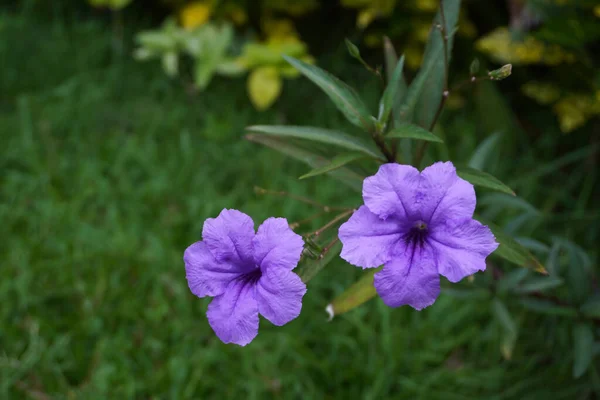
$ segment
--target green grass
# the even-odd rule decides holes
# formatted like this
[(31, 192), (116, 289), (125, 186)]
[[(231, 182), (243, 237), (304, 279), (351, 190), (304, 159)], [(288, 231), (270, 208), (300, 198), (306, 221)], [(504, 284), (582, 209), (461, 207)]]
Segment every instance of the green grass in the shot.
[[(331, 205), (355, 205), (361, 198), (325, 177), (296, 181), (308, 168), (242, 139), (243, 127), (253, 124), (288, 123), (334, 127), (342, 125), (342, 119), (322, 94), (304, 82), (296, 82), (273, 111), (260, 114), (251, 109), (241, 81), (215, 80), (206, 93), (189, 97), (178, 83), (167, 81), (156, 64), (139, 64), (113, 51), (111, 34), (101, 22), (83, 20), (69, 25), (62, 18), (0, 13), (0, 57), (4, 62), (0, 74), (0, 305), (0, 397), (10, 399), (230, 398), (499, 399), (584, 399), (599, 382), (596, 372), (581, 380), (571, 378), (569, 325), (552, 316), (541, 316), (513, 308), (521, 332), (511, 360), (502, 358), (503, 331), (491, 315), (491, 293), (465, 282), (442, 294), (435, 305), (419, 313), (407, 308), (391, 310), (377, 300), (327, 323), (323, 306), (358, 277), (360, 271), (340, 261), (331, 264), (310, 283), (300, 318), (281, 328), (262, 320), (258, 337), (245, 348), (220, 343), (211, 330), (204, 315), (209, 299), (196, 299), (188, 290), (182, 260), (183, 249), (200, 238), (203, 221), (226, 208), (237, 208), (251, 215), (257, 223), (274, 214), (295, 222), (311, 214), (311, 207), (281, 197), (255, 196), (254, 185), (312, 197)], [(470, 135), (449, 150), (459, 155), (466, 152), (462, 143), (478, 144)], [(459, 116), (448, 126), (472, 129), (471, 122)], [(568, 197), (554, 202), (578, 202), (585, 211), (589, 200)], [(525, 176), (516, 179), (517, 189), (529, 187)], [(582, 173), (579, 179), (593, 185)], [(488, 275), (477, 278), (485, 284)]]

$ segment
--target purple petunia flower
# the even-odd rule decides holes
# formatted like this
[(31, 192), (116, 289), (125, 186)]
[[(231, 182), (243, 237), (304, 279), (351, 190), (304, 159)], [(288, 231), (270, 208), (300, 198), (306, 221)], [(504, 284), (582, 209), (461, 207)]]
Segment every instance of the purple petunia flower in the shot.
[(293, 232), (284, 218), (270, 218), (264, 221), (255, 234), (253, 220), (241, 211), (224, 209), (216, 219), (206, 219), (203, 229), (203, 241), (196, 242), (187, 248), (184, 254), (186, 276), (190, 290), (198, 297), (210, 296), (214, 297), (208, 308), (207, 315), (209, 323), (219, 338), (225, 343), (233, 343), (244, 346), (253, 340), (258, 333), (259, 313), (275, 325), (281, 326), (296, 318), (300, 314), (302, 298), (306, 291), (306, 286), (296, 274), (292, 272), (300, 258), (304, 243), (300, 235)]
[(452, 282), (458, 282), (464, 277), (486, 268), (485, 258), (499, 246), (489, 228), (472, 219), (476, 203), (474, 188), (471, 184), (457, 176), (455, 168), (451, 162), (438, 162), (424, 169), (421, 173), (414, 167), (392, 163), (382, 165), (376, 175), (366, 178), (363, 184), (363, 198), (365, 202), (339, 230), (339, 237), (343, 245), (341, 257), (350, 263), (364, 268), (385, 267), (374, 276), (374, 286), (386, 305), (393, 307), (407, 305), (420, 310), (434, 303), (440, 291), (439, 273)]

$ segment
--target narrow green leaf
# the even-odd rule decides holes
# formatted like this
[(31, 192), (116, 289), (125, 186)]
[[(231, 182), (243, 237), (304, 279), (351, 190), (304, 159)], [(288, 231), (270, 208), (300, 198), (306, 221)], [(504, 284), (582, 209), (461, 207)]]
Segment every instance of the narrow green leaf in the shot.
[[(331, 162), (323, 157), (314, 154), (286, 142), (280, 139), (271, 137), (265, 135), (247, 134), (246, 139), (263, 145), (271, 148), (296, 159), (308, 165), (313, 168), (318, 168), (329, 164)], [(329, 175), (350, 187), (358, 192), (362, 192), (362, 184), (364, 177), (346, 168), (342, 167), (328, 173)]]
[(498, 142), (501, 137), (501, 132), (495, 132), (482, 141), (477, 147), (473, 153), (468, 163), (468, 167), (480, 170), (484, 169), (486, 167), (486, 163), (488, 163), (491, 156), (497, 149)]
[(324, 91), (338, 108), (352, 124), (362, 128), (367, 131), (372, 131), (374, 126), (372, 117), (367, 108), (354, 89), (334, 76), (322, 69), (289, 56), (284, 56), (285, 60), (298, 70)]
[(487, 173), (473, 168), (467, 167), (461, 167), (457, 169), (457, 174), (462, 178), (474, 185), (498, 191), (509, 194), (514, 196), (516, 195), (512, 189), (511, 189), (499, 180), (493, 176)]
[(330, 320), (335, 316), (349, 311), (361, 305), (376, 296), (376, 291), (374, 285), (374, 274), (380, 270), (378, 269), (373, 269), (364, 274), (361, 278), (340, 295), (333, 300), (326, 308), (326, 312), (328, 313)]
[(476, 75), (479, 71), (480, 67), (480, 63), (478, 59), (476, 57), (471, 63), (469, 69), (470, 75), (472, 76)]
[[(387, 82), (391, 82), (395, 68), (398, 62), (398, 58), (391, 40), (386, 36), (384, 36), (384, 54), (386, 70), (386, 76)], [(407, 91), (407, 85), (403, 76), (401, 75), (398, 86), (392, 109), (392, 114), (393, 126), (397, 126), (401, 123), (400, 108)], [(401, 155), (401, 159), (406, 160), (411, 158), (413, 144), (410, 139), (400, 139), (397, 143), (393, 143), (394, 146), (400, 146)]]
[(339, 131), (316, 127), (300, 126), (255, 125), (245, 128), (250, 132), (276, 136), (310, 140), (333, 145), (354, 151), (358, 151), (369, 156), (383, 160), (382, 155), (370, 142), (366, 143), (359, 139)]
[(332, 171), (341, 167), (351, 162), (366, 157), (363, 153), (352, 152), (354, 153), (349, 153), (341, 154), (335, 157), (331, 161), (331, 163), (323, 167), (314, 169), (308, 173), (303, 175), (298, 178), (303, 179), (319, 175)]
[(354, 58), (362, 62), (363, 61), (361, 57), (360, 52), (357, 46), (353, 44), (350, 40), (346, 38), (345, 41), (349, 54)]
[(459, 15), (461, 0), (443, 0), (441, 4), (444, 12), (446, 43), (447, 54), (444, 58), (444, 40), (442, 32), (436, 26), (443, 26), (443, 20), (440, 10), (434, 19), (433, 26), (430, 32), (423, 59), (423, 65), (431, 64), (430, 71), (426, 79), (423, 83), (423, 87), (420, 91), (415, 110), (415, 115), (414, 122), (418, 125), (430, 129), (442, 99), (446, 78), (447, 80), (445, 62), (450, 63), (453, 46), (453, 33), (455, 30)]
[[(425, 83), (429, 78), (435, 64), (433, 61), (423, 63), (417, 75), (408, 88), (406, 95), (403, 99), (401, 106), (399, 108), (399, 117), (401, 121), (412, 122), (415, 108), (421, 94), (425, 88)], [(435, 56), (438, 57), (443, 53), (443, 49), (440, 48), (436, 50)], [(429, 128), (429, 126), (424, 126), (425, 128)]]
[(331, 248), (324, 256), (323, 258), (315, 260), (308, 260), (304, 262), (296, 269), (294, 271), (302, 280), (305, 284), (311, 279), (333, 260), (341, 252), (342, 246), (341, 242), (337, 241)]
[(495, 298), (492, 303), (492, 311), (504, 331), (502, 336), (500, 349), (502, 354), (505, 359), (510, 360), (512, 357), (513, 350), (516, 343), (518, 332), (517, 326), (505, 305), (497, 298)]
[(563, 280), (559, 278), (555, 277), (542, 277), (536, 279), (530, 280), (518, 286), (515, 290), (515, 292), (524, 294), (527, 293), (538, 292), (557, 287), (563, 284)]
[(591, 326), (587, 324), (579, 323), (573, 328), (574, 352), (573, 377), (577, 378), (581, 377), (588, 369), (591, 363), (593, 354), (592, 349), (594, 342), (594, 335)]
[(537, 272), (544, 274), (548, 274), (545, 268), (532, 253), (497, 226), (488, 222), (481, 221), (483, 224), (488, 226), (494, 235), (499, 246), (493, 254), (505, 259), (517, 265), (532, 269)]
[(388, 82), (380, 102), (380, 111), (379, 122), (383, 123), (387, 123), (395, 101), (397, 97), (397, 95), (402, 77), (404, 62), (404, 55), (402, 55), (395, 68), (391, 78)]
[(589, 299), (587, 302), (582, 305), (580, 310), (586, 317), (595, 318), (600, 318), (600, 297), (596, 297)]
[(498, 293), (505, 293), (513, 289), (519, 285), (527, 276), (531, 272), (527, 269), (514, 269), (501, 278), (498, 283), (497, 287)]
[(548, 300), (539, 299), (535, 298), (522, 298), (519, 302), (524, 308), (543, 314), (557, 316), (574, 318), (578, 317), (577, 311), (572, 308), (560, 306)]
[(492, 304), (492, 309), (493, 313), (505, 331), (514, 334), (517, 332), (517, 327), (514, 321), (505, 305), (497, 298), (495, 298)]
[[(398, 62), (398, 57), (391, 41), (388, 36), (384, 36), (384, 54), (386, 70), (386, 76), (387, 82), (391, 82)], [(407, 85), (402, 73), (401, 73), (397, 86), (396, 97), (394, 100), (392, 110), (394, 124), (398, 124), (401, 121), (400, 116), (400, 107), (402, 100), (406, 94), (407, 90)]]
[(443, 140), (437, 136), (423, 128), (419, 127), (419, 126), (407, 123), (401, 123), (400, 125), (395, 127), (386, 134), (386, 138), (406, 138), (422, 140), (434, 142), (443, 143)]

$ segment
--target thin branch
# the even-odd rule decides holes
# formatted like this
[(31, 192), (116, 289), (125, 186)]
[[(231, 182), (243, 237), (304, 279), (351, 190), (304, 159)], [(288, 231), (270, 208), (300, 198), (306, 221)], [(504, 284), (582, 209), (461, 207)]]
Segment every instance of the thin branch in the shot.
[(357, 210), (353, 209), (352, 209), (340, 214), (333, 219), (322, 227), (315, 231), (304, 236), (309, 236), (307, 237), (313, 236), (315, 237), (320, 235), (328, 229), (347, 216), (355, 212)]
[(256, 186), (255, 185), (254, 190), (256, 194), (271, 195), (285, 197), (319, 208), (320, 208), (325, 212), (329, 212), (333, 210), (350, 210), (346, 207), (332, 207), (324, 205), (318, 202), (308, 198), (301, 196), (295, 195), (291, 193), (283, 191), (272, 191)]
[(319, 259), (323, 259), (325, 256), (338, 241), (339, 243), (339, 237), (335, 237), (329, 244), (327, 244), (320, 254), (319, 257)]
[(289, 224), (289, 225), (292, 230), (300, 226), (301, 225), (309, 222), (320, 216), (330, 213), (333, 210), (329, 209), (327, 210), (323, 210), (314, 214), (309, 217), (306, 218)]

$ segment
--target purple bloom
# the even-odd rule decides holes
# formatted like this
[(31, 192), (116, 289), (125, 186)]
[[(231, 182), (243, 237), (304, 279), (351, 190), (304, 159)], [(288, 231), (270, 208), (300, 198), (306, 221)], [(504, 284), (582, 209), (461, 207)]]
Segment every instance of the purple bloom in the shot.
[(255, 234), (253, 220), (247, 215), (236, 210), (224, 209), (216, 219), (206, 219), (203, 229), (203, 241), (196, 242), (187, 248), (184, 254), (184, 259), (188, 284), (192, 293), (199, 297), (209, 296), (214, 297), (208, 308), (207, 315), (209, 323), (219, 338), (225, 343), (233, 343), (243, 346), (251, 342), (258, 333), (259, 313), (275, 325), (281, 326), (296, 318), (300, 314), (302, 298), (306, 291), (306, 286), (296, 274), (292, 272), (300, 258), (304, 243), (300, 235), (293, 232), (284, 218), (268, 218), (258, 229)]
[(366, 178), (363, 185), (363, 198), (365, 202), (339, 230), (339, 237), (343, 245), (341, 257), (350, 263), (365, 268), (384, 266), (383, 270), (375, 274), (374, 283), (376, 290), (387, 306), (394, 307), (409, 305), (418, 310), (433, 304), (440, 292), (440, 274), (452, 282), (458, 282), (464, 277), (486, 268), (485, 258), (499, 246), (488, 228), (472, 218), (476, 203), (476, 198), (473, 186), (457, 176), (455, 168), (451, 162), (438, 162), (424, 169), (421, 173), (414, 167), (392, 163), (382, 165), (376, 175)]

